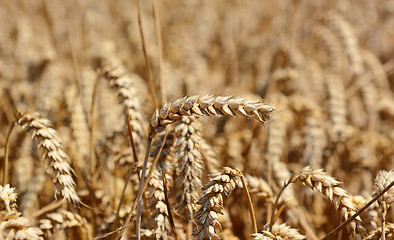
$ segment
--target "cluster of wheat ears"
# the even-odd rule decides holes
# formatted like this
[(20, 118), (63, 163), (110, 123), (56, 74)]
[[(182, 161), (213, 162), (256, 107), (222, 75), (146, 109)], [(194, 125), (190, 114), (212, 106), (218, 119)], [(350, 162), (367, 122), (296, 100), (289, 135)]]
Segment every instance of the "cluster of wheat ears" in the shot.
[(0, 6), (0, 239), (83, 239), (113, 239), (275, 240), (327, 239), (388, 240), (394, 238), (394, 186), (394, 51), (394, 2), (390, 0), (267, 0), (186, 0), (81, 0), (2, 0)]

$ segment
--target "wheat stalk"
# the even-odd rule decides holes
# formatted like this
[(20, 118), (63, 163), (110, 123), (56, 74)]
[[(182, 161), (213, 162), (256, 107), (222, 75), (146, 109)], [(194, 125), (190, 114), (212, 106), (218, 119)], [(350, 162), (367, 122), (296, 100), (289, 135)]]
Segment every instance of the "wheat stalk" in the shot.
[(17, 115), (16, 122), (26, 131), (31, 133), (32, 137), (38, 141), (38, 151), (42, 160), (47, 162), (48, 172), (52, 178), (56, 186), (56, 193), (54, 194), (61, 193), (62, 197), (75, 204), (79, 204), (80, 200), (76, 192), (75, 183), (72, 176), (74, 172), (70, 164), (70, 161), (67, 155), (63, 150), (60, 139), (58, 136), (56, 131), (52, 128), (49, 120), (40, 117), (38, 113), (18, 112)]

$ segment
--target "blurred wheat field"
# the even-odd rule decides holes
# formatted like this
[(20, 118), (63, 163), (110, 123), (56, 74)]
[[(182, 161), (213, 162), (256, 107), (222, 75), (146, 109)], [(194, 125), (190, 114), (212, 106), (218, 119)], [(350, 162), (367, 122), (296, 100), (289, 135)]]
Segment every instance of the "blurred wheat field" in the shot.
[[(394, 180), (394, 2), (389, 0), (291, 0), (248, 1), (110, 0), (20, 0), (0, 2), (0, 164), (1, 168), (0, 199), (0, 239), (181, 239), (246, 240), (354, 239), (361, 240), (394, 239), (394, 188), (389, 188)], [(340, 232), (328, 233), (348, 220)]]

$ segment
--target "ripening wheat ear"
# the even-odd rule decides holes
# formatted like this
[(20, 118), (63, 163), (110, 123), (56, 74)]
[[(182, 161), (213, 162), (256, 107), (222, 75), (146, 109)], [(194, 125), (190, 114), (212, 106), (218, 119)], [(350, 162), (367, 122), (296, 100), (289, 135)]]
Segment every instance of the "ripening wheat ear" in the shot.
[(254, 240), (279, 240), (283, 239), (292, 240), (302, 240), (307, 238), (298, 232), (297, 230), (290, 227), (285, 224), (280, 224), (282, 225), (274, 224), (272, 228), (272, 232), (266, 231), (268, 230), (264, 230), (260, 233), (257, 233), (251, 234)]
[(23, 240), (27, 239), (32, 240), (43, 240), (43, 233), (41, 229), (35, 226), (34, 219), (25, 217), (21, 217), (20, 211), (15, 213), (2, 215), (0, 215), (1, 224), (0, 222), (0, 233), (1, 239), (18, 239)]
[[(151, 232), (150, 239), (167, 239), (171, 230), (169, 220), (169, 213), (165, 201), (165, 195), (163, 182), (162, 177), (162, 171), (165, 171), (166, 165), (170, 160), (169, 158), (172, 158), (171, 149), (174, 144), (174, 134), (170, 133), (166, 137), (162, 151), (160, 151), (161, 146), (163, 143), (166, 134), (161, 133), (158, 137), (153, 144), (153, 148), (151, 153), (151, 157), (155, 158), (159, 154), (157, 163), (156, 167), (153, 171), (152, 177), (149, 181), (148, 186), (146, 197), (149, 199), (148, 203), (149, 209), (151, 209), (149, 224), (153, 231)], [(167, 182), (170, 178), (170, 174), (165, 174)]]
[(111, 87), (117, 91), (119, 102), (123, 104), (130, 117), (130, 124), (133, 129), (133, 138), (137, 148), (137, 152), (142, 153), (144, 146), (143, 147), (144, 142), (143, 139), (145, 138), (146, 130), (144, 125), (145, 121), (142, 112), (142, 105), (139, 91), (136, 88), (133, 83), (133, 78), (138, 78), (138, 75), (128, 75), (126, 71), (122, 66), (115, 67), (108, 67), (104, 68), (103, 73), (104, 77), (109, 81)]
[(177, 137), (174, 147), (175, 157), (177, 164), (176, 168), (177, 170), (176, 184), (178, 188), (176, 195), (177, 201), (175, 206), (180, 215), (184, 217), (184, 221), (188, 223), (192, 217), (195, 210), (195, 204), (198, 199), (198, 194), (197, 189), (201, 187), (202, 167), (202, 156), (198, 148), (200, 137), (198, 132), (200, 126), (194, 116), (190, 117), (182, 117), (182, 122), (176, 126), (175, 131)]
[[(309, 167), (306, 167), (300, 171), (300, 173), (295, 175), (293, 179), (299, 182), (313, 190), (315, 190), (321, 193), (331, 201), (335, 204), (336, 209), (339, 211), (341, 216), (345, 221), (349, 218), (356, 213), (357, 210), (350, 198), (350, 194), (345, 190), (339, 186), (340, 182), (329, 176), (321, 169), (314, 170)], [(365, 235), (365, 229), (362, 225), (361, 218), (358, 216), (355, 221), (350, 223), (349, 226), (352, 234), (358, 234)]]
[(91, 239), (92, 237), (90, 226), (85, 218), (78, 214), (62, 209), (60, 209), (55, 212), (53, 212), (46, 214), (47, 219), (40, 219), (40, 228), (47, 231), (54, 230), (63, 230), (75, 227), (81, 228), (81, 231), (78, 231), (78, 239)]
[(201, 205), (199, 209), (194, 216), (197, 221), (197, 227), (193, 230), (193, 234), (194, 239), (200, 240), (209, 239), (219, 240), (220, 238), (215, 231), (215, 227), (221, 228), (221, 225), (218, 220), (218, 214), (222, 214), (223, 208), (223, 196), (229, 196), (235, 188), (242, 174), (239, 170), (235, 170), (231, 168), (227, 167), (221, 167), (222, 173), (212, 174), (210, 182), (205, 185), (202, 189), (204, 190), (203, 195), (197, 203), (197, 204)]
[(70, 161), (67, 155), (63, 150), (61, 143), (56, 131), (52, 128), (49, 119), (40, 118), (38, 113), (17, 112), (16, 123), (20, 125), (26, 131), (31, 133), (33, 139), (38, 140), (38, 151), (42, 160), (47, 160), (46, 163), (48, 168), (47, 172), (52, 178), (56, 186), (56, 193), (60, 193), (62, 197), (75, 204), (79, 204), (80, 200), (76, 192), (73, 176), (74, 171), (70, 165)]
[(349, 59), (351, 72), (356, 76), (361, 75), (364, 70), (362, 63), (362, 59), (359, 47), (358, 40), (352, 27), (343, 17), (335, 13), (331, 13), (326, 16), (325, 20), (329, 27), (334, 30), (338, 34), (342, 41), (344, 46), (344, 49)]
[[(390, 206), (390, 205), (394, 203), (394, 189), (392, 188), (385, 192), (378, 200), (378, 202), (381, 208), (382, 216), (382, 232), (384, 232), (386, 227), (386, 217), (387, 211)], [(376, 193), (378, 193), (384, 190), (390, 183), (394, 181), (394, 172), (392, 171), (382, 171), (376, 176), (375, 181), (375, 186), (374, 186)]]
[[(368, 236), (362, 239), (365, 240), (380, 240), (382, 235), (382, 227), (377, 227), (377, 228), (370, 232)], [(394, 224), (392, 223), (388, 223), (385, 225), (384, 232), (386, 239), (393, 239), (394, 237)]]
[(176, 121), (181, 119), (182, 116), (220, 116), (224, 115), (233, 117), (242, 116), (249, 118), (253, 118), (261, 122), (264, 122), (271, 119), (271, 112), (275, 110), (273, 107), (266, 105), (258, 101), (247, 100), (242, 98), (236, 98), (234, 99), (229, 96), (223, 96), (203, 95), (205, 96), (198, 95), (194, 96), (181, 98), (170, 104), (165, 104), (159, 109), (155, 111), (151, 119), (149, 130), (150, 139), (152, 138), (158, 133), (164, 130), (166, 126)]
[(0, 211), (4, 211), (5, 208), (9, 214), (10, 213), (12, 212), (11, 208), (14, 209), (17, 207), (16, 203), (17, 195), (15, 192), (15, 188), (10, 186), (9, 184), (6, 184), (4, 187), (0, 185), (0, 202), (2, 206)]

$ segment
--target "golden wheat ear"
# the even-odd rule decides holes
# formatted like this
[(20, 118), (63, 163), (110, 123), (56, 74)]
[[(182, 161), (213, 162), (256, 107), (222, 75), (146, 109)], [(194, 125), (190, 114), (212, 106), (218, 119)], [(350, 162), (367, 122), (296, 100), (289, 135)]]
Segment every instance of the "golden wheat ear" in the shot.
[(254, 101), (241, 98), (231, 98), (231, 96), (196, 95), (189, 97), (185, 97), (178, 99), (172, 103), (163, 105), (160, 109), (156, 110), (152, 116), (149, 129), (150, 138), (152, 138), (158, 133), (164, 130), (166, 126), (176, 121), (181, 119), (182, 116), (221, 116), (240, 117), (253, 118), (263, 123), (266, 121), (271, 119), (271, 114), (274, 110), (274, 108), (259, 101)]
[(77, 205), (80, 204), (80, 199), (76, 193), (75, 184), (73, 177), (74, 171), (70, 164), (70, 160), (67, 154), (63, 150), (60, 139), (56, 131), (52, 128), (49, 120), (44, 118), (40, 118), (39, 113), (19, 112), (18, 111), (16, 120), (17, 124), (21, 126), (25, 131), (30, 133), (33, 139), (37, 140), (38, 144), (37, 147), (41, 160), (46, 162), (47, 168), (47, 172), (53, 180), (56, 186), (56, 191), (55, 195), (59, 194), (64, 198), (70, 202)]

